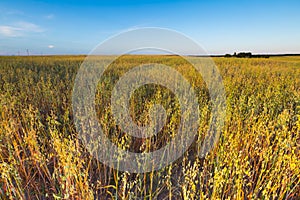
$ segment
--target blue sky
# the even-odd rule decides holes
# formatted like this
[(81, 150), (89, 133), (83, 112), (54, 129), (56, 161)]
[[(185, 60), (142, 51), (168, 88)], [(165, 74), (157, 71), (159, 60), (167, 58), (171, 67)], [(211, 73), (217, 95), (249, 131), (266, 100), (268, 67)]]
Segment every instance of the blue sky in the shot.
[(27, 48), (30, 54), (87, 54), (97, 45), (109, 37), (125, 30), (142, 27), (159, 27), (172, 29), (180, 32), (192, 38), (211, 54), (220, 54), (244, 51), (250, 51), (254, 53), (300, 53), (300, 0), (248, 0), (232, 0), (222, 1), (218, 0), (196, 1), (173, 0), (168, 1), (156, 0), (105, 1), (83, 0), (1, 0), (0, 5), (0, 55), (8, 55), (27, 54)]

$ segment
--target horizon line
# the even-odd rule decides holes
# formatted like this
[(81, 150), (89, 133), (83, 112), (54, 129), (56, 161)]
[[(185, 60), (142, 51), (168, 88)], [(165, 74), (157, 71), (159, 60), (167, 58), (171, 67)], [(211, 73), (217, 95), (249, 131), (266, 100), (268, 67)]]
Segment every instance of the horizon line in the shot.
[[(203, 55), (205, 54), (200, 55), (192, 54), (183, 55), (175, 54), (124, 54), (120, 55), (116, 54), (98, 54), (100, 55), (92, 54), (38, 54), (27, 55), (25, 54), (21, 55), (11, 54), (13, 55), (8, 55), (0, 54), (0, 57), (28, 57), (32, 56), (41, 57), (45, 57), (50, 56), (48, 57), (55, 56), (125, 56), (123, 55), (130, 56), (180, 56), (199, 57), (223, 57), (227, 55), (229, 55), (233, 56), (235, 54), (224, 53), (226, 54), (211, 54)], [(251, 55), (254, 56), (300, 56), (300, 53), (259, 53), (255, 53)], [(235, 52), (238, 53), (252, 53), (250, 52)]]

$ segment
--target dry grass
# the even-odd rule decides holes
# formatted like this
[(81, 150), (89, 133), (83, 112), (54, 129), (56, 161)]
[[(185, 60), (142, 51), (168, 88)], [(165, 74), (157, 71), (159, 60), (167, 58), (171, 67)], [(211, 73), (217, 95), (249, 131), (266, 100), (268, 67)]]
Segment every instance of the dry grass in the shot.
[(204, 83), (187, 63), (178, 57), (172, 56), (126, 56), (121, 58), (110, 67), (99, 84), (99, 89), (97, 95), (97, 112), (105, 133), (122, 148), (138, 152), (149, 151), (163, 146), (176, 131), (179, 115), (173, 114), (178, 108), (178, 102), (172, 93), (165, 88), (153, 85), (143, 87), (136, 91), (131, 103), (134, 117), (137, 123), (148, 123), (147, 111), (150, 104), (162, 103), (169, 112), (169, 117), (160, 137), (144, 141), (129, 137), (118, 129), (112, 119), (109, 107), (109, 99), (110, 91), (118, 78), (132, 66), (151, 61), (173, 66), (191, 82), (199, 98), (201, 117), (198, 139), (180, 159), (161, 170), (143, 174), (132, 174), (111, 169), (90, 156), (77, 136), (72, 117), (71, 94), (76, 73), (84, 57), (0, 57), (0, 199), (134, 199), (138, 197), (145, 199), (300, 199), (300, 61), (297, 57), (285, 58), (255, 59), (220, 58), (213, 59), (221, 71), (227, 95), (227, 114), (225, 127), (217, 146), (209, 155), (202, 159), (195, 156), (209, 122), (209, 97)]

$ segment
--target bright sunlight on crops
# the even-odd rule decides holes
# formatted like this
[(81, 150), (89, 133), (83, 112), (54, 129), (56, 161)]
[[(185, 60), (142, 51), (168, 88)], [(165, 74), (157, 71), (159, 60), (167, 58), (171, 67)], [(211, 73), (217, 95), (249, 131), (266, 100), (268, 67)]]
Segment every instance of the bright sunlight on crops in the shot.
[(130, 101), (131, 114), (136, 124), (147, 124), (149, 120), (148, 110), (152, 104), (162, 104), (167, 111), (167, 122), (159, 134), (148, 139), (130, 137), (119, 129), (111, 115), (110, 102), (111, 91), (118, 78), (131, 68), (139, 64), (153, 62), (166, 64), (173, 67), (189, 80), (197, 95), (200, 108), (200, 123), (197, 138), (183, 156), (163, 169), (147, 173), (137, 174), (115, 170), (101, 163), (89, 154), (78, 137), (74, 124), (72, 112), (72, 90), (77, 70), (84, 59), (84, 56), (0, 57), (0, 199), (300, 199), (300, 57), (242, 58), (213, 58), (223, 78), (227, 100), (227, 111), (225, 126), (216, 147), (204, 158), (199, 158), (196, 154), (208, 128), (211, 108), (209, 94), (205, 83), (193, 68), (184, 60), (177, 56), (131, 56), (119, 57), (107, 70), (99, 82), (96, 97), (96, 107), (98, 119), (107, 137), (121, 148), (136, 152), (148, 152), (160, 148), (168, 143), (176, 132), (180, 118), (179, 102), (169, 89), (153, 84), (143, 86), (135, 91)]

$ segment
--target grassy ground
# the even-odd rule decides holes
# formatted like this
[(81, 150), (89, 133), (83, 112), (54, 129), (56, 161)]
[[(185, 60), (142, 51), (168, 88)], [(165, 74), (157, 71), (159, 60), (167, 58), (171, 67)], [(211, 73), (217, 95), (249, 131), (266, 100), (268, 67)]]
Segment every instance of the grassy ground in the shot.
[(100, 80), (96, 97), (96, 110), (105, 134), (121, 148), (139, 152), (160, 148), (176, 133), (178, 117), (172, 110), (178, 110), (178, 102), (168, 89), (154, 85), (149, 85), (136, 90), (130, 103), (136, 123), (145, 124), (150, 120), (147, 114), (148, 107), (154, 103), (163, 103), (168, 113), (167, 124), (163, 129), (160, 137), (145, 141), (129, 137), (117, 128), (111, 115), (109, 98), (110, 92), (119, 77), (132, 67), (142, 63), (153, 62), (161, 63), (174, 67), (188, 79), (198, 95), (201, 114), (200, 126), (197, 139), (183, 156), (175, 162), (161, 170), (142, 174), (134, 174), (111, 169), (91, 157), (78, 138), (73, 121), (71, 100), (72, 89), (77, 71), (84, 58), (83, 56), (56, 56), (52, 57), (0, 57), (0, 199), (133, 199), (137, 198), (152, 199), (300, 199), (300, 57), (280, 57), (243, 59), (233, 58), (213, 58), (223, 77), (227, 98), (227, 113), (225, 126), (218, 144), (209, 155), (202, 159), (195, 156), (209, 124), (210, 108), (209, 96), (205, 84), (190, 65), (177, 56), (125, 56), (119, 59), (105, 72), (105, 76)]

